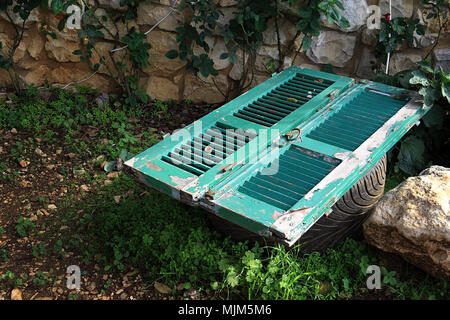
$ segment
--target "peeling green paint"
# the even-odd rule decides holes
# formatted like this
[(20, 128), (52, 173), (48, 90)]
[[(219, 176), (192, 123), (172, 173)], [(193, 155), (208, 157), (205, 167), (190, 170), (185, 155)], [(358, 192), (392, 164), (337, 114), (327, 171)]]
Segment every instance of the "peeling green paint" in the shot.
[[(424, 108), (415, 93), (404, 94), (404, 90), (368, 81), (355, 83), (352, 79), (316, 71), (292, 67), (277, 75), (192, 124), (164, 139), (159, 143), (126, 162), (127, 166), (147, 185), (192, 205), (199, 205), (209, 211), (258, 234), (276, 238), (292, 245), (324, 214), (329, 214), (334, 203), (386, 153), (430, 108)], [(218, 125), (233, 129), (254, 129), (255, 136), (204, 172), (194, 173), (162, 160), (163, 156), (184, 145), (189, 144), (192, 139), (201, 135), (210, 128)], [(283, 95), (287, 95), (293, 90), (286, 87), (279, 95), (269, 96), (273, 90), (290, 81), (302, 91), (302, 76), (307, 86), (310, 77), (320, 78), (331, 83), (327, 88), (271, 126), (265, 141), (259, 130), (269, 128), (236, 116), (240, 109), (264, 97), (268, 102), (273, 97), (273, 105), (267, 105), (275, 111), (282, 102)], [(281, 184), (269, 177), (262, 175), (263, 170), (274, 169), (276, 163), (281, 176), (286, 174), (286, 179), (301, 179), (291, 173), (300, 168), (306, 170), (300, 184)], [(359, 127), (353, 117), (353, 110), (363, 118), (367, 117), (367, 127)], [(285, 99), (286, 105), (293, 109), (300, 100), (296, 97), (296, 101)], [(247, 189), (243, 185), (252, 186), (253, 181), (261, 181), (259, 188)], [(355, 137), (366, 137), (356, 145), (352, 139), (353, 131)], [(281, 209), (279, 203), (290, 200), (288, 209)], [(295, 139), (286, 138), (286, 133), (299, 132)], [(359, 103), (360, 96), (367, 100), (367, 106)], [(217, 155), (206, 147), (204, 151), (207, 155)], [(303, 193), (296, 189), (309, 186)], [(397, 97), (406, 98), (410, 100), (398, 100)], [(346, 136), (351, 143), (345, 143)]]

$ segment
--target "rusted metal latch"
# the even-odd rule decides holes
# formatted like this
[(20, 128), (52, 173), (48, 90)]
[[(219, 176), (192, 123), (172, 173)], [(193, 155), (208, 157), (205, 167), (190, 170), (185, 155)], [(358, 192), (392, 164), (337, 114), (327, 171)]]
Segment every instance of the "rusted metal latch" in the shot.
[(301, 130), (298, 128), (293, 128), (293, 129), (283, 135), (279, 136), (280, 137), (275, 140), (274, 139), (273, 145), (279, 147), (284, 147), (289, 144), (295, 141), (300, 140), (301, 142), (300, 133), (301, 135)]
[[(302, 131), (298, 128), (293, 128), (293, 129), (286, 133), (284, 136), (285, 137), (287, 141), (292, 142), (290, 141), (295, 141), (300, 136), (301, 132)], [(300, 140), (301, 142), (301, 139)]]

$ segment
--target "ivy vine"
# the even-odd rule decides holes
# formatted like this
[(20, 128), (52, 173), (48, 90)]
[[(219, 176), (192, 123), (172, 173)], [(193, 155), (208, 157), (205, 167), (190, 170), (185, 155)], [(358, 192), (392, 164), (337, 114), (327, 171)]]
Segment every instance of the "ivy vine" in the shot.
[[(291, 51), (297, 38), (303, 36), (302, 44), (298, 51), (310, 48), (312, 37), (319, 35), (321, 27), (321, 17), (325, 16), (330, 23), (335, 23), (344, 28), (348, 27), (349, 23), (341, 14), (340, 10), (345, 10), (340, 0), (310, 0), (306, 1), (290, 0), (264, 0), (256, 1), (246, 0), (238, 1), (233, 17), (224, 25), (219, 25), (218, 22), (223, 13), (212, 0), (184, 0), (179, 10), (189, 10), (193, 20), (176, 29), (177, 33), (178, 50), (170, 50), (165, 56), (172, 59), (179, 58), (187, 63), (188, 71), (196, 75), (200, 73), (203, 77), (214, 76), (218, 74), (213, 62), (208, 55), (210, 49), (206, 37), (222, 36), (226, 44), (227, 51), (220, 55), (220, 59), (229, 59), (231, 64), (235, 64), (240, 57), (241, 61), (242, 75), (235, 90), (238, 94), (250, 86), (254, 78), (256, 57), (259, 47), (263, 45), (263, 33), (267, 30), (269, 20), (273, 19), (275, 23), (275, 30), (277, 37), (278, 57), (277, 61), (269, 61), (266, 68), (272, 71), (278, 71), (282, 68), (284, 59)], [(296, 24), (297, 32), (293, 38), (286, 41), (287, 45), (281, 45), (279, 20), (287, 18), (280, 8), (282, 2), (286, 3), (297, 10), (299, 17)], [(195, 54), (194, 47), (202, 48), (205, 53)]]
[[(179, 0), (178, 10), (186, 13), (187, 21), (176, 29), (178, 49), (167, 51), (166, 56), (171, 59), (178, 58), (186, 62), (188, 72), (206, 78), (211, 76), (213, 81), (218, 74), (211, 56), (210, 39), (223, 38), (227, 49), (220, 53), (220, 59), (228, 59), (231, 64), (238, 64), (241, 75), (240, 79), (233, 82), (229, 92), (221, 92), (229, 100), (253, 84), (258, 51), (264, 43), (264, 34), (273, 22), (278, 54), (276, 58), (265, 63), (266, 69), (271, 72), (278, 72), (283, 68), (285, 57), (294, 55), (294, 60), (301, 50), (308, 50), (312, 42), (312, 38), (319, 35), (324, 17), (330, 24), (336, 24), (343, 28), (349, 27), (349, 23), (342, 15), (344, 8), (340, 0), (245, 0), (237, 1), (231, 17), (225, 17), (221, 7), (213, 0)], [(140, 89), (138, 85), (142, 72), (148, 65), (150, 45), (148, 41), (148, 32), (143, 33), (134, 27), (139, 5), (144, 3), (150, 4), (150, 0), (119, 0), (119, 7), (102, 6), (98, 0), (89, 3), (85, 0), (51, 0), (50, 5), (48, 0), (5, 0), (0, 2), (0, 11), (4, 11), (16, 31), (13, 44), (0, 44), (0, 49), (4, 46), (8, 46), (7, 51), (0, 55), (0, 68), (7, 70), (16, 92), (20, 92), (23, 86), (17, 73), (13, 57), (22, 40), (26, 23), (32, 11), (40, 6), (52, 10), (59, 20), (57, 29), (62, 31), (71, 15), (67, 13), (68, 6), (75, 5), (83, 8), (81, 29), (77, 32), (83, 46), (73, 53), (89, 64), (94, 74), (101, 71), (107, 73), (123, 93), (123, 98), (127, 104), (135, 105), (148, 100), (145, 90)], [(425, 27), (416, 19), (397, 18), (392, 20), (384, 19), (374, 54), (379, 58), (374, 68), (380, 69), (381, 64), (385, 61), (388, 52), (395, 52), (400, 45), (406, 42), (414, 44), (415, 34), (424, 35)], [(448, 23), (445, 6), (448, 0), (422, 0), (423, 5), (431, 8), (431, 12), (427, 18), (437, 18), (439, 23), (439, 36)], [(295, 34), (281, 44), (280, 25), (283, 20), (290, 20), (295, 26)], [(41, 31), (54, 38), (56, 34), (44, 24), (40, 24)], [(293, 18), (282, 9), (287, 5), (298, 12)], [(15, 24), (11, 12), (20, 16), (23, 21), (20, 25)], [(99, 43), (109, 43), (108, 51), (100, 50)], [(300, 38), (301, 45), (294, 47)]]

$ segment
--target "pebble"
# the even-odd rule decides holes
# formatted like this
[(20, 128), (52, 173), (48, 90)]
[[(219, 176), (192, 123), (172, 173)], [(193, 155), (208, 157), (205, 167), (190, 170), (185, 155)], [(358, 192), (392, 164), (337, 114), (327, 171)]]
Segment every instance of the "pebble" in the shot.
[(16, 288), (17, 289), (13, 289), (11, 293), (11, 300), (22, 300), (22, 294), (21, 290), (20, 290)]
[(46, 157), (46, 155), (38, 146), (35, 150), (35, 153), (42, 157)]
[(19, 163), (22, 168), (26, 168), (30, 163), (29, 161), (21, 160)]

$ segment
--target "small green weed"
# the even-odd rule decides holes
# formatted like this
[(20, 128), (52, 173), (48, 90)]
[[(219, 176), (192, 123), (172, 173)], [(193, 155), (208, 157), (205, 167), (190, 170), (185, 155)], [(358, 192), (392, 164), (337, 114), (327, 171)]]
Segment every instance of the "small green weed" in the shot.
[(42, 242), (40, 242), (39, 245), (36, 245), (32, 246), (32, 253), (35, 258), (39, 258), (45, 256), (47, 253), (47, 249), (46, 251), (45, 244)]
[(35, 224), (30, 220), (23, 217), (20, 217), (17, 221), (17, 223), (15, 227), (17, 232), (18, 233), (20, 237), (25, 237), (30, 234), (35, 227)]

